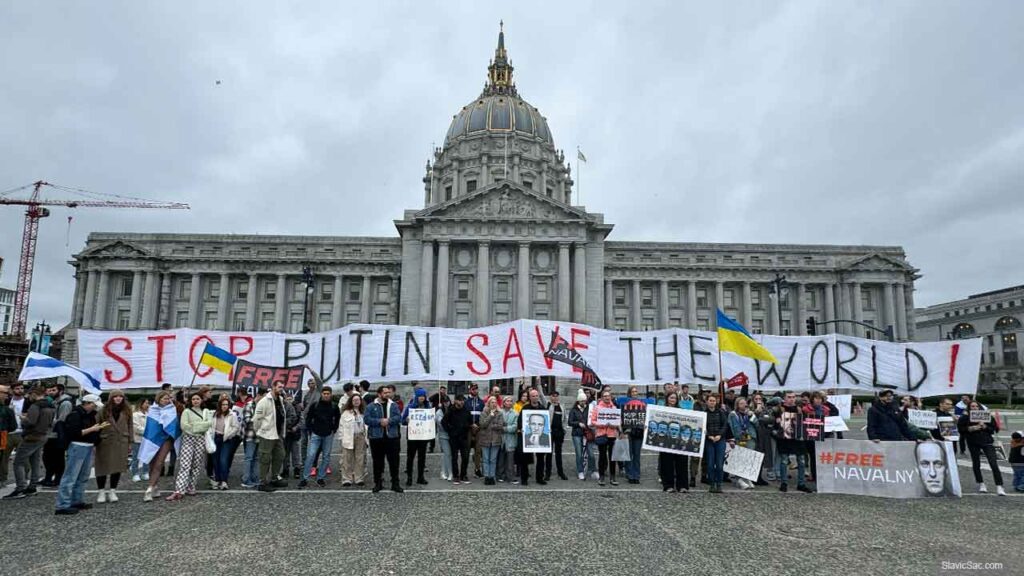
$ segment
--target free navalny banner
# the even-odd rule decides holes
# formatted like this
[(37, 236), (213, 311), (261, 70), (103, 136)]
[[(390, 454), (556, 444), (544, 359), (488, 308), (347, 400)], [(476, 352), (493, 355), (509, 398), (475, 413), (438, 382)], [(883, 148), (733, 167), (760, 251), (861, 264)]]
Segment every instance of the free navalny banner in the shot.
[(328, 382), (363, 380), (387, 382), (418, 380), (482, 380), (546, 375), (580, 379), (582, 369), (546, 356), (551, 342), (562, 337), (606, 383), (619, 385), (676, 382), (716, 386), (720, 376), (730, 379), (741, 372), (748, 376), (751, 390), (823, 390), (839, 388), (871, 392), (887, 388), (921, 397), (976, 393), (981, 355), (981, 340), (892, 343), (831, 334), (805, 337), (755, 336), (779, 361), (775, 364), (723, 353), (720, 375), (716, 332), (679, 329), (623, 332), (564, 322), (520, 320), (496, 325), (471, 329), (354, 324), (330, 332), (301, 334), (262, 332), (227, 332), (180, 329), (161, 331), (78, 331), (79, 367), (100, 377), (103, 387), (156, 387), (165, 382), (180, 383), (190, 381), (193, 370), (198, 370), (197, 383), (228, 386), (230, 377), (198, 364), (206, 342), (213, 344), (251, 362), (269, 366), (310, 365)]
[(898, 498), (938, 496), (961, 496), (962, 492), (951, 442), (926, 441), (922, 442), (875, 442), (867, 440), (849, 440), (828, 439), (814, 444), (817, 463), (817, 488), (819, 492), (864, 495)]

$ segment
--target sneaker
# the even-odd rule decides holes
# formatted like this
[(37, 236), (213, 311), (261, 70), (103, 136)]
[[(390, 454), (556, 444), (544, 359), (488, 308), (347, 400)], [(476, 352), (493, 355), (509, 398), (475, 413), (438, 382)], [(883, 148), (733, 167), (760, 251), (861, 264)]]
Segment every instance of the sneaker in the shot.
[(31, 496), (36, 494), (37, 490), (36, 486), (32, 485), (30, 485), (24, 489), (23, 490), (24, 495), (27, 496)]
[(520, 483), (520, 481), (518, 480), (513, 480), (512, 483), (514, 485), (519, 485)]
[(997, 495), (1003, 496), (1007, 496), (1003, 486), (999, 485), (997, 485), (996, 490)]
[(382, 487), (382, 485), (380, 484), (375, 484), (371, 491), (374, 493), (378, 493), (381, 491)]
[(55, 515), (72, 515), (76, 514), (80, 511), (74, 508), (64, 508), (55, 510)]
[(2, 500), (9, 500), (20, 499), (24, 498), (28, 495), (22, 490), (15, 489), (14, 491), (7, 495), (3, 496)]
[(154, 495), (154, 489), (151, 487), (147, 487), (146, 492), (145, 490), (143, 501), (145, 502), (149, 502), (153, 501)]
[(298, 483), (298, 488), (301, 489), (307, 487), (308, 483), (307, 480), (303, 479)]
[(317, 486), (321, 488), (325, 488), (326, 484), (325, 480), (321, 478), (318, 478), (316, 482)]
[(615, 478), (613, 477), (610, 481), (610, 485), (613, 486), (618, 486), (619, 484)]
[(107, 491), (105, 490), (99, 490), (98, 493), (96, 501), (98, 503), (106, 503), (107, 501)]
[(311, 467), (311, 470), (310, 475), (313, 476), (318, 476), (317, 472), (317, 468), (314, 466), (315, 467)]
[(77, 502), (79, 503), (74, 503), (70, 506), (73, 508), (81, 510), (87, 510), (92, 509), (92, 505), (87, 503), (81, 502)]
[(806, 493), (812, 493), (815, 491), (805, 485), (798, 485), (797, 490)]
[(141, 478), (139, 474), (134, 474), (132, 477), (131, 481), (136, 483), (141, 481)]
[(479, 479), (479, 478), (483, 478), (483, 475), (481, 471), (479, 470), (475, 470), (474, 472), (474, 476)]
[(347, 481), (343, 481), (341, 485), (343, 487), (348, 487), (352, 486), (352, 483), (346, 480)]
[(141, 477), (143, 481), (149, 481), (150, 477), (149, 473), (147, 472), (146, 472)]
[(391, 491), (395, 492), (396, 493), (403, 493), (404, 489), (399, 482), (394, 482), (391, 486)]
[(271, 485), (276, 488), (288, 488), (288, 484), (287, 480), (279, 479), (272, 482), (271, 481)]
[(600, 474), (596, 471), (591, 473), (591, 479), (595, 480), (599, 480), (600, 478)]
[(986, 493), (988, 492), (987, 487), (985, 483), (980, 483), (979, 482), (977, 491), (980, 493)]
[(788, 491), (788, 487), (787, 484), (783, 483), (781, 485), (780, 483), (779, 491), (784, 493)]
[(329, 465), (326, 471), (326, 475), (332, 475), (332, 469)]
[(578, 473), (577, 478), (578, 476), (578, 480), (583, 481), (585, 480), (585, 474), (583, 473)]
[(356, 483), (356, 486), (361, 487), (365, 486), (365, 482), (364, 481), (360, 481)]
[(108, 502), (113, 503), (115, 503), (119, 501), (119, 499), (116, 493), (116, 489), (110, 489), (108, 493)]
[(273, 485), (269, 484), (260, 484), (257, 489), (258, 491), (263, 492), (271, 493), (275, 491), (276, 489)]
[(598, 480), (598, 485), (601, 486), (605, 486), (605, 480), (603, 477), (599, 477)]

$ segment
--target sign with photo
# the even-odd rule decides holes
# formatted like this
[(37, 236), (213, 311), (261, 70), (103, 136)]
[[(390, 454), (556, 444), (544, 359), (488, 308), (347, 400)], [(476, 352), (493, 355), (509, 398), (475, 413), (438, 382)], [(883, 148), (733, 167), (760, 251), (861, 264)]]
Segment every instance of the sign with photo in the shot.
[(552, 444), (550, 422), (550, 413), (546, 410), (528, 410), (524, 409), (521, 413), (522, 423), (522, 444), (524, 453), (552, 453)]
[(937, 417), (937, 427), (942, 438), (947, 441), (959, 442), (960, 437), (955, 418), (950, 416)]
[(435, 414), (434, 409), (409, 409), (408, 414), (408, 429), (407, 436), (408, 440), (416, 441), (423, 440), (434, 440), (436, 435)]
[(817, 487), (819, 492), (863, 495), (896, 498), (908, 498), (938, 496), (961, 496), (962, 492), (952, 443), (931, 440), (922, 442), (875, 442), (867, 440), (827, 439), (816, 446), (815, 455), (817, 466)]
[(660, 452), (665, 452), (696, 457), (701, 457), (703, 450), (707, 413), (663, 406), (649, 405), (647, 408), (642, 449)]

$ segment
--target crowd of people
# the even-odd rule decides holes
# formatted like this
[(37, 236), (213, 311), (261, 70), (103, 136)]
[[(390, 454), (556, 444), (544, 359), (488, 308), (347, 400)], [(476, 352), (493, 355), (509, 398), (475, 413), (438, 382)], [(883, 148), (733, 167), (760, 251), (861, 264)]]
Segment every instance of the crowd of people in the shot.
[[(275, 382), (269, 390), (239, 391), (235, 399), (205, 386), (174, 391), (169, 385), (133, 408), (122, 391), (111, 391), (104, 400), (87, 393), (76, 402), (60, 385), (0, 387), (0, 488), (8, 482), (8, 470), (13, 467), (15, 487), (3, 500), (21, 499), (37, 493), (37, 486), (57, 487), (56, 515), (74, 514), (91, 507), (83, 495), (94, 468), (98, 504), (117, 502), (122, 475), (146, 486), (143, 499), (149, 502), (160, 496), (160, 478), (169, 477), (173, 487), (165, 499), (172, 502), (198, 493), (205, 472), (209, 490), (228, 490), (237, 451), (242, 450), (240, 486), (270, 493), (296, 479), (298, 488), (325, 487), (336, 448), (341, 487), (371, 485), (374, 493), (385, 489), (385, 470), (390, 491), (404, 492), (400, 457), (403, 427), (409, 424), (410, 410), (432, 411), (435, 434), (433, 440), (406, 439), (404, 487), (429, 484), (426, 453), (441, 452), (439, 479), (457, 486), (481, 480), (484, 485), (546, 485), (554, 476), (568, 482), (562, 457), (566, 436), (572, 440), (576, 481), (596, 481), (599, 486), (641, 483), (640, 459), (645, 428), (598, 421), (599, 411), (637, 401), (705, 412), (703, 457), (696, 458), (670, 452), (657, 453), (657, 480), (665, 492), (684, 493), (701, 481), (717, 494), (727, 480), (743, 491), (778, 481), (778, 491), (787, 492), (794, 471), (797, 491), (809, 492), (816, 473), (814, 442), (836, 435), (814, 425), (839, 412), (824, 393), (781, 392), (769, 397), (760, 392), (699, 390), (692, 396), (688, 385), (665, 384), (663, 394), (642, 396), (635, 385), (616, 397), (611, 387), (578, 390), (573, 403), (564, 406), (557, 391), (524, 386), (515, 397), (502, 395), (498, 386), (482, 397), (477, 383), (470, 383), (467, 394), (449, 395), (444, 385), (432, 394), (415, 383), (408, 404), (397, 398), (395, 385), (382, 385), (371, 391), (369, 382), (343, 384), (339, 395), (316, 376), (303, 389), (288, 395), (283, 382)], [(1006, 493), (994, 450), (998, 421), (973, 422), (969, 414), (985, 408), (965, 395), (957, 404), (942, 398), (935, 414), (951, 419), (960, 435), (959, 451), (969, 451), (979, 492), (986, 492), (980, 457), (986, 457), (999, 494)], [(897, 404), (891, 391), (882, 391), (868, 409), (866, 433), (873, 442), (942, 439), (950, 430), (919, 430), (908, 422), (907, 411), (921, 406), (909, 396)], [(762, 471), (756, 481), (725, 475), (723, 464), (728, 445), (738, 445), (765, 453)], [(1024, 437), (1014, 432), (1008, 457), (1014, 470), (1013, 488), (1024, 492)], [(170, 428), (181, 434), (151, 434), (149, 411), (173, 405), (176, 416)], [(158, 445), (144, 459), (140, 446), (145, 438)], [(542, 453), (524, 449), (524, 443), (548, 449)]]

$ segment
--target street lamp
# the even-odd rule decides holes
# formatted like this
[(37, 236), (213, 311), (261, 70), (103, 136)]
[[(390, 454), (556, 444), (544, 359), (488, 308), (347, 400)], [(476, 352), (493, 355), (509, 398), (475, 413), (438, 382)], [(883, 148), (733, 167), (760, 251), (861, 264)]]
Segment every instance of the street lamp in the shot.
[(307, 265), (303, 267), (302, 274), (302, 281), (305, 286), (304, 297), (303, 322), (303, 327), (302, 332), (307, 333), (311, 332), (309, 324), (309, 302), (310, 296), (314, 289), (315, 279), (311, 267)]
[(50, 346), (51, 330), (50, 326), (43, 320), (33, 329), (30, 347), (31, 351), (43, 354), (48, 354)]
[(783, 333), (782, 326), (782, 301), (788, 293), (788, 284), (784, 275), (780, 275), (777, 273), (775, 277), (771, 282), (772, 286), (771, 293), (776, 301), (776, 308), (779, 334)]

